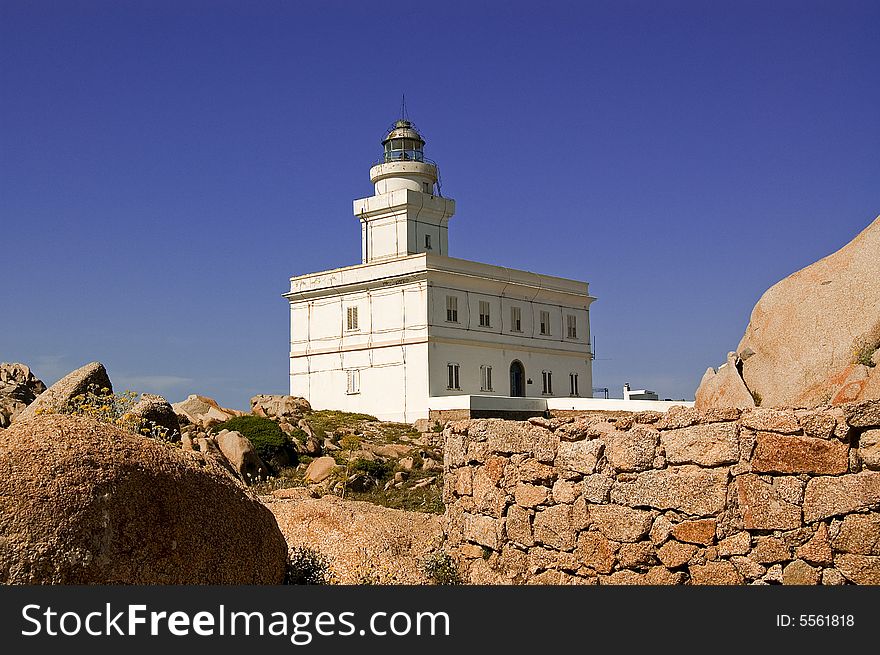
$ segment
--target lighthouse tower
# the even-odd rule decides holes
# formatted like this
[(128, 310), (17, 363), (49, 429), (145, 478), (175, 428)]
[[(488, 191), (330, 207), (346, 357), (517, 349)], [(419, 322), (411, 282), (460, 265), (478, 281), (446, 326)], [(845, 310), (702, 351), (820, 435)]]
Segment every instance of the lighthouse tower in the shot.
[(437, 191), (438, 169), (435, 163), (424, 156), (425, 141), (410, 120), (401, 119), (396, 121), (382, 142), (384, 150), (382, 157), (370, 170), (370, 178), (376, 191), (373, 196), (356, 200), (353, 204), (354, 214), (361, 220), (362, 236), (362, 263), (380, 262), (425, 252), (448, 256), (448, 221), (455, 212), (455, 200), (441, 197)]

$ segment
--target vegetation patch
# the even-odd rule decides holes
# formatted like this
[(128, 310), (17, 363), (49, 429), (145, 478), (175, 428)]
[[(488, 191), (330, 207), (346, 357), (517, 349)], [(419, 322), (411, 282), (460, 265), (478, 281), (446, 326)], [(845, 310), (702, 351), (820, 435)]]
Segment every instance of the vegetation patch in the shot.
[(401, 440), (401, 437), (417, 437), (420, 433), (408, 424), (385, 422), (382, 425), (381, 435), (386, 443), (395, 443)]
[(212, 432), (216, 434), (223, 430), (236, 431), (249, 439), (260, 458), (268, 464), (275, 457), (292, 449), (293, 444), (289, 436), (285, 434), (278, 424), (270, 419), (251, 415), (246, 415), (230, 419), (213, 427)]
[(874, 367), (872, 359), (880, 344), (872, 340), (865, 338), (857, 339), (853, 348), (853, 363), (860, 364), (869, 367)]
[(760, 407), (761, 406), (762, 398), (761, 394), (757, 391), (749, 390), (749, 392), (752, 397), (756, 407)]
[(305, 546), (299, 546), (290, 550), (288, 558), (285, 580), (284, 584), (291, 585), (327, 585), (333, 583), (333, 575), (330, 568), (330, 563), (327, 557), (313, 549)]
[(140, 394), (132, 391), (116, 394), (106, 387), (100, 388), (96, 385), (90, 385), (87, 391), (71, 398), (66, 405), (52, 409), (48, 408), (35, 410), (37, 414), (46, 414), (57, 413), (88, 417), (103, 423), (110, 424), (139, 435), (167, 442), (178, 442), (181, 434), (132, 413), (132, 409), (138, 401)]
[(352, 463), (351, 470), (354, 473), (362, 473), (376, 481), (377, 483), (388, 478), (393, 473), (394, 465), (388, 462), (379, 460), (369, 460), (362, 458), (358, 458)]
[(323, 437), (333, 433), (338, 429), (350, 429), (356, 424), (360, 422), (374, 422), (379, 420), (375, 417), (367, 414), (346, 412), (338, 410), (317, 410), (306, 415), (306, 420), (311, 428), (318, 436)]
[(429, 477), (428, 473), (413, 474), (402, 487), (391, 486), (387, 489), (377, 484), (373, 489), (365, 491), (348, 491), (347, 499), (364, 501), (390, 508), (434, 514), (444, 514), (445, 508), (442, 498), (442, 477), (432, 470), (430, 477), (436, 477), (435, 481), (423, 487), (413, 488), (414, 484), (420, 480)]
[(463, 583), (454, 559), (447, 552), (439, 551), (433, 555), (424, 563), (423, 570), (428, 579), (437, 585), (460, 585)]

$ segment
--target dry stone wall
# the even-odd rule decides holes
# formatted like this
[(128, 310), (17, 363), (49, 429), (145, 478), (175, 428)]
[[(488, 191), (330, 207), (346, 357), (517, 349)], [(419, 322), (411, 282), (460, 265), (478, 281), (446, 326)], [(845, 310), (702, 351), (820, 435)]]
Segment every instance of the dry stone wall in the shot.
[(809, 410), (763, 409), (716, 409), (703, 412), (677, 406), (665, 414), (647, 412), (605, 421), (598, 418), (535, 418), (528, 421), (474, 420), (449, 423), (445, 430), (445, 486), (447, 549), (459, 558), (465, 578), (478, 584), (880, 584), (880, 400)]

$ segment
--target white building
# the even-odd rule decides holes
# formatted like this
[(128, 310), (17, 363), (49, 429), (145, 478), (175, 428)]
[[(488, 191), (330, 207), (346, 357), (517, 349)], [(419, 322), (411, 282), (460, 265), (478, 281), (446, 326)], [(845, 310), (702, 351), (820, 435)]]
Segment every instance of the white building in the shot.
[(369, 170), (376, 194), (354, 201), (354, 212), (362, 224), (362, 264), (291, 278), (288, 298), (291, 315), (290, 362), (290, 394), (307, 398), (314, 408), (365, 412), (383, 419), (409, 422), (428, 417), (429, 409), (448, 407), (449, 396), (470, 396), (511, 412), (540, 405), (527, 400), (592, 396), (589, 308), (592, 302), (587, 283), (449, 257), (448, 222), (455, 212), (455, 202), (436, 193), (437, 166), (423, 155), (424, 140), (408, 120), (398, 120), (385, 138), (383, 159)]
[(623, 400), (658, 400), (659, 398), (657, 393), (653, 391), (644, 389), (636, 390), (632, 390), (628, 382), (623, 385)]

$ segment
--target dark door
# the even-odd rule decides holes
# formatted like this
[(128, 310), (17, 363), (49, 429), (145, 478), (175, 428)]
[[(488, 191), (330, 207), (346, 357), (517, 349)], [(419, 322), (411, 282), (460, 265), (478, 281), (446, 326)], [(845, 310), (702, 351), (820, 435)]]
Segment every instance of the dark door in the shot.
[(523, 364), (517, 360), (515, 360), (511, 363), (510, 370), (510, 395), (513, 397), (525, 397), (525, 374)]

